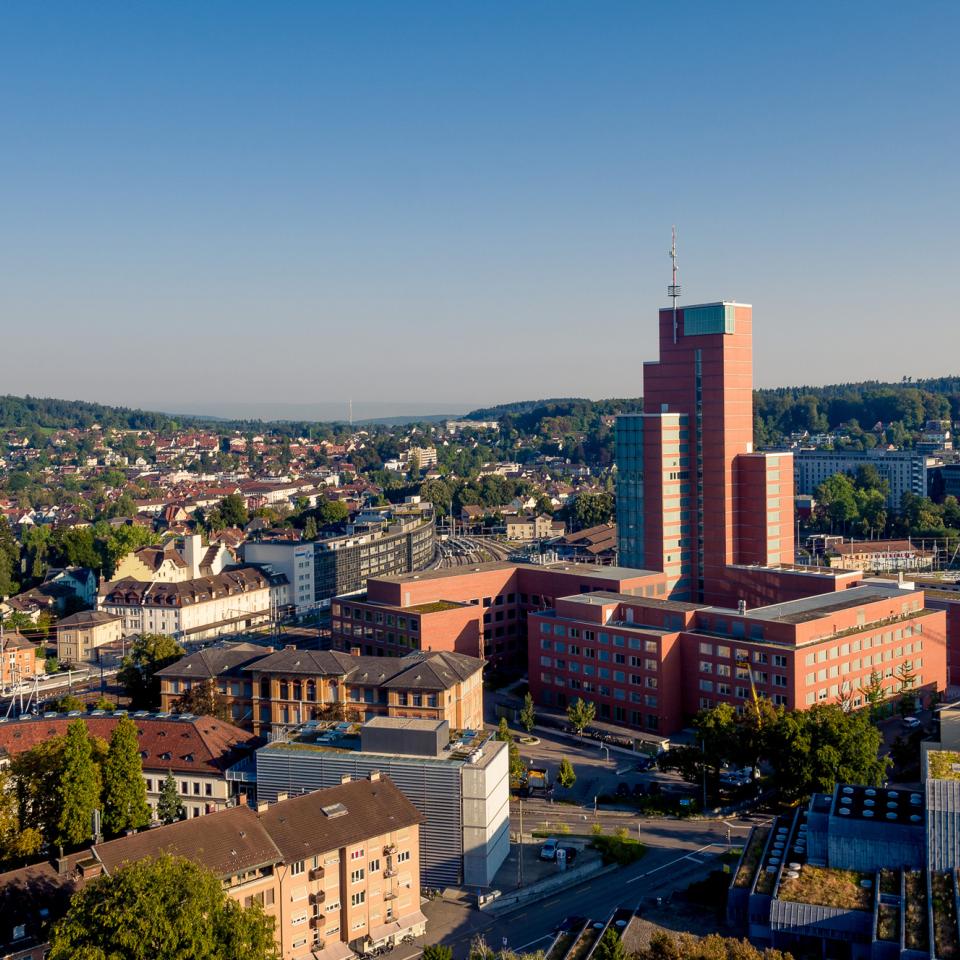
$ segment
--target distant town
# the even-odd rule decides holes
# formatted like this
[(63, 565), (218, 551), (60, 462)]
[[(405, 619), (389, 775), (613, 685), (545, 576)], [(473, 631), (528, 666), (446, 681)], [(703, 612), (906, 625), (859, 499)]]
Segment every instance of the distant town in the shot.
[(210, 940), (242, 930), (250, 955), (347, 960), (390, 952), (436, 960), (534, 954), (554, 960), (656, 956), (673, 931), (688, 934), (671, 948), (697, 957), (710, 936), (749, 936), (756, 948), (802, 952), (813, 940), (856, 957), (951, 957), (960, 950), (957, 910), (960, 738), (951, 691), (960, 687), (960, 461), (952, 426), (960, 417), (960, 379), (769, 391), (752, 390), (752, 307), (723, 301), (659, 311), (660, 360), (645, 364), (643, 400), (550, 400), (495, 407), (458, 419), (397, 425), (175, 422), (162, 415), (53, 400), (0, 399), (0, 862), (0, 955), (18, 960), (67, 957), (93, 936), (89, 917), (111, 896), (120, 919), (131, 891), (189, 890), (185, 901), (213, 917)]

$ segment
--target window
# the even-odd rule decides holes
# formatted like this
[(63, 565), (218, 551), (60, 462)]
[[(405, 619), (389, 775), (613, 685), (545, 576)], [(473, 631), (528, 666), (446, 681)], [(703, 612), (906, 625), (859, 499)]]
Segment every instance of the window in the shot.
[(360, 905), (365, 902), (365, 891), (361, 891), (351, 895), (351, 905), (355, 907)]
[(401, 863), (409, 861), (410, 857), (410, 851), (402, 851), (397, 854), (397, 862)]
[(350, 855), (350, 859), (353, 860), (362, 859), (364, 856), (364, 848), (359, 848), (359, 849), (352, 851)]
[(295, 862), (291, 866), (291, 876), (297, 876), (303, 874), (305, 871), (305, 860), (300, 860)]
[(353, 884), (361, 882), (365, 876), (365, 870), (361, 868), (351, 872), (351, 883)]

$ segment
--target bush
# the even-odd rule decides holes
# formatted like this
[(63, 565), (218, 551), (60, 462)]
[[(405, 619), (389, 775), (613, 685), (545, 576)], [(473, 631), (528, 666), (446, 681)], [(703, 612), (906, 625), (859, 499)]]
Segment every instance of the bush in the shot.
[(592, 846), (600, 852), (605, 863), (616, 863), (621, 866), (626, 866), (640, 859), (645, 854), (645, 847), (638, 840), (616, 836), (595, 836), (592, 841)]

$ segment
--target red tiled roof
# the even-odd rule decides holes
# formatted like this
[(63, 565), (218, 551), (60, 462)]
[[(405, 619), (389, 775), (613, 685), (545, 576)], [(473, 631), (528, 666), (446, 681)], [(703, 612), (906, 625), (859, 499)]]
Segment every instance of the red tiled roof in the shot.
[[(144, 770), (187, 772), (217, 774), (235, 763), (261, 742), (246, 731), (218, 719), (204, 716), (188, 720), (133, 718), (137, 725)], [(0, 724), (0, 751), (13, 755), (24, 752), (53, 737), (65, 734), (67, 725), (76, 718), (61, 716), (48, 719), (41, 718)], [(118, 717), (83, 717), (92, 735), (109, 741)]]

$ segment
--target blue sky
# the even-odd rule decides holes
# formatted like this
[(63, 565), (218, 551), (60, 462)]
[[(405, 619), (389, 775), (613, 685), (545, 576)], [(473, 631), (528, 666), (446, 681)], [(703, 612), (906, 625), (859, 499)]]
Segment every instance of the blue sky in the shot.
[(687, 303), (730, 298), (754, 304), (756, 381), (762, 385), (960, 373), (958, 61), (951, 46), (960, 26), (960, 5), (580, 2), (103, 3), (5, 4), (0, 12), (0, 180), (3, 198), (0, 234), (0, 392), (45, 394), (174, 409), (360, 402), (445, 409), (545, 395), (624, 396), (642, 393), (641, 362), (654, 356), (655, 309), (665, 302), (670, 225), (679, 226), (681, 279)]

